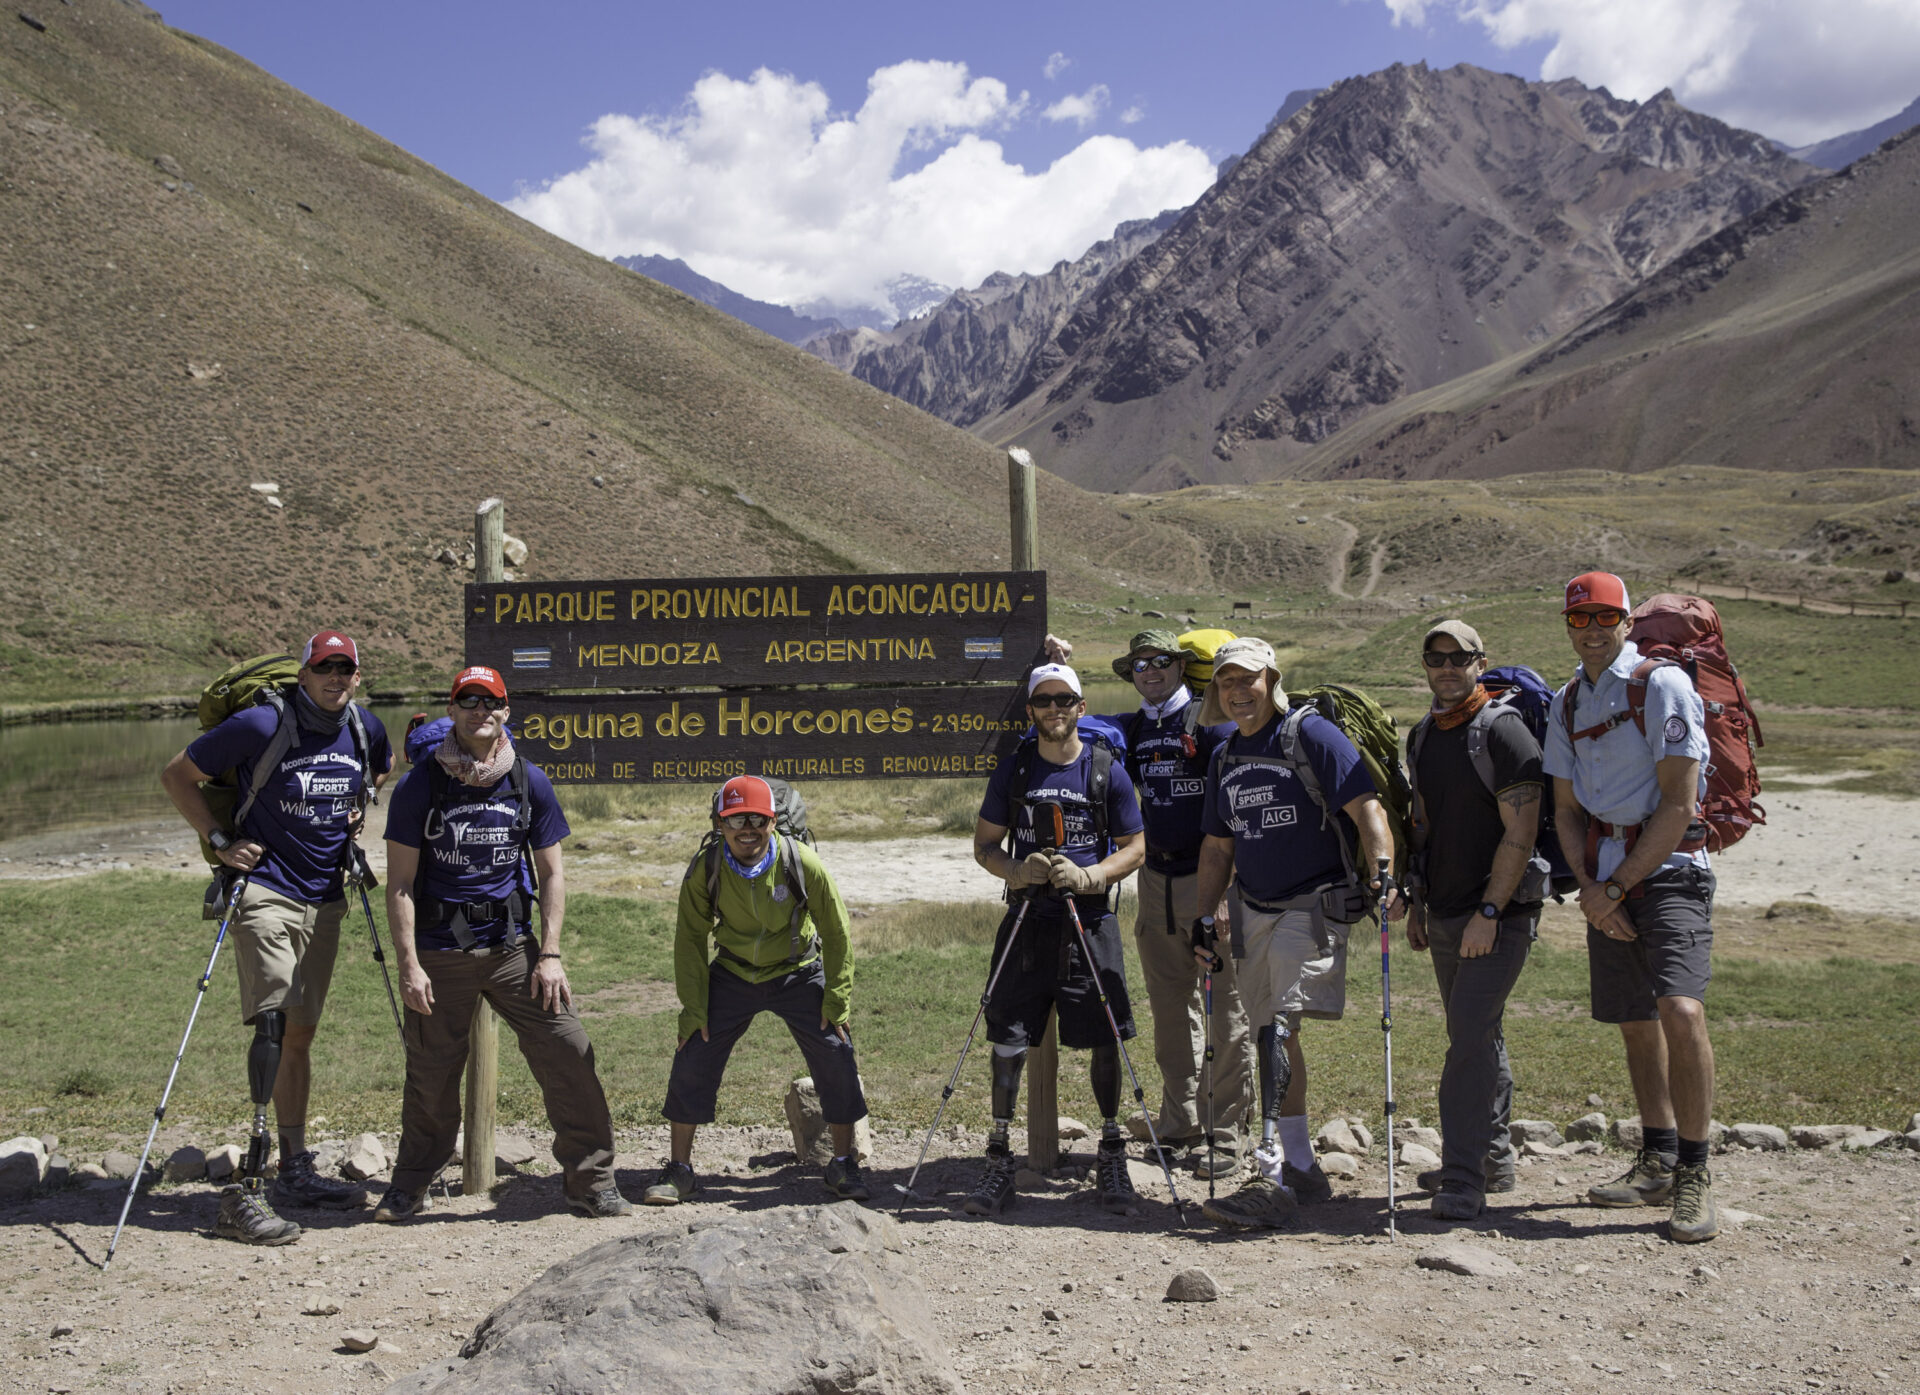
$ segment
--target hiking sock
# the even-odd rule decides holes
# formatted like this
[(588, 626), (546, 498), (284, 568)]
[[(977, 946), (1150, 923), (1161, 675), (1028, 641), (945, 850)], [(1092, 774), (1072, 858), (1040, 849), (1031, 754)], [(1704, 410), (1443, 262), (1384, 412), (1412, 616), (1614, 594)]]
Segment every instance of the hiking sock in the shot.
[(1709, 1143), (1705, 1140), (1694, 1141), (1681, 1137), (1677, 1139), (1677, 1161), (1679, 1166), (1704, 1167), (1708, 1162)]
[(1677, 1156), (1680, 1145), (1677, 1127), (1655, 1128), (1642, 1126), (1643, 1147), (1656, 1153), (1669, 1162)]
[(278, 1133), (281, 1166), (286, 1166), (293, 1158), (306, 1151), (305, 1125), (291, 1126), (280, 1126)]
[(1296, 1116), (1283, 1116), (1277, 1122), (1281, 1146), (1285, 1161), (1300, 1171), (1309, 1171), (1314, 1166), (1315, 1156), (1309, 1130), (1308, 1116), (1303, 1114)]

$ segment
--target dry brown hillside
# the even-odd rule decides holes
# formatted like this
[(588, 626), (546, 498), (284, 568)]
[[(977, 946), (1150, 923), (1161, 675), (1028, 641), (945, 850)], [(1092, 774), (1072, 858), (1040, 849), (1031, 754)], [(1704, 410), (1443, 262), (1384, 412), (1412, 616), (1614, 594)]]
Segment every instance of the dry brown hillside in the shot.
[[(474, 502), (497, 493), (508, 501), (508, 528), (531, 544), (526, 575), (553, 577), (1006, 565), (1005, 475), (1000, 456), (978, 441), (715, 311), (555, 239), (238, 57), (119, 0), (34, 5), (41, 29), (8, 15), (0, 27), (0, 543), (0, 697), (189, 690), (215, 661), (338, 623), (366, 637), (376, 678), (417, 683), (455, 658), (458, 567), (432, 555), (467, 536)], [(1198, 552), (1176, 531), (1126, 519), (1107, 502), (1043, 479), (1043, 558), (1061, 587), (1096, 585), (1114, 553), (1190, 586), (1200, 578)], [(278, 484), (277, 508), (252, 484)]]

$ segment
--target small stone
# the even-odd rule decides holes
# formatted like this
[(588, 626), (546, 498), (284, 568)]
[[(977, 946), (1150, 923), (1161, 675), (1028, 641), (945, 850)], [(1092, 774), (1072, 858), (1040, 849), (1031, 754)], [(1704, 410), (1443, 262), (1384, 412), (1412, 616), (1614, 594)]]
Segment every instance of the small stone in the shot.
[(522, 1169), (536, 1161), (540, 1151), (532, 1141), (520, 1135), (509, 1133), (497, 1133), (494, 1148), (496, 1166), (503, 1168)]
[(1717, 1280), (1720, 1276), (1719, 1272), (1711, 1266), (1705, 1264), (1695, 1265), (1692, 1272), (1697, 1277), (1708, 1280)]
[(1908, 1122), (1908, 1127), (1904, 1132), (1920, 1132), (1920, 1112), (1913, 1113)]
[(243, 1151), (237, 1144), (226, 1144), (213, 1149), (206, 1154), (206, 1175), (210, 1181), (224, 1182), (235, 1174), (243, 1156)]
[(1742, 1147), (1763, 1151), (1784, 1151), (1789, 1146), (1789, 1137), (1785, 1130), (1774, 1125), (1749, 1123), (1737, 1123), (1728, 1130), (1727, 1141)]
[(1567, 1144), (1562, 1151), (1567, 1155), (1598, 1155), (1605, 1151), (1603, 1142), (1596, 1139), (1588, 1139)]
[(1920, 1151), (1920, 1127), (1902, 1135), (1907, 1147), (1915, 1151)]
[(1075, 1291), (1076, 1286), (1074, 1282), (1070, 1280), (1062, 1283), (1062, 1292), (1067, 1293), (1071, 1293)]
[(252, 482), (249, 487), (251, 491), (257, 494), (268, 496), (278, 495), (280, 486), (275, 482)]
[(106, 1176), (120, 1180), (131, 1179), (139, 1165), (139, 1159), (133, 1155), (116, 1150), (106, 1153), (102, 1158), (100, 1164)]
[(1061, 1320), (1061, 1315), (1059, 1311), (1053, 1308), (1049, 1307), (1043, 1309), (1041, 1313), (1042, 1320), (1050, 1322), (1057, 1322)]
[(380, 1340), (377, 1334), (368, 1329), (348, 1329), (339, 1333), (339, 1340), (342, 1347), (351, 1352), (369, 1352), (375, 1349)]
[(1509, 1127), (1511, 1140), (1516, 1146), (1531, 1142), (1541, 1143), (1551, 1147), (1557, 1147), (1566, 1141), (1557, 1126), (1551, 1122), (1539, 1120), (1513, 1120)]
[(302, 1309), (303, 1316), (322, 1317), (338, 1315), (341, 1310), (338, 1304), (328, 1301), (320, 1301), (307, 1306)]
[(1557, 1158), (1567, 1156), (1568, 1144), (1552, 1145), (1535, 1140), (1527, 1140), (1521, 1146), (1521, 1156), (1531, 1158), (1541, 1158), (1548, 1157)]
[(1322, 1125), (1317, 1136), (1317, 1151), (1323, 1154), (1342, 1154), (1356, 1157), (1364, 1151), (1351, 1125), (1344, 1118), (1335, 1118)]
[(1605, 1113), (1595, 1112), (1577, 1118), (1569, 1124), (1565, 1136), (1570, 1141), (1602, 1140), (1606, 1137), (1609, 1120)]
[(1597, 1109), (1603, 1107), (1605, 1101), (1596, 1093), (1590, 1093), (1585, 1102), (1590, 1106)]
[(1578, 1263), (1573, 1268), (1572, 1272), (1575, 1277), (1582, 1277), (1591, 1272), (1593, 1266), (1589, 1263)]
[(207, 1154), (199, 1148), (189, 1145), (175, 1150), (168, 1158), (162, 1169), (162, 1176), (165, 1181), (172, 1183), (199, 1181), (207, 1177)]
[(1397, 1131), (1401, 1141), (1411, 1141), (1422, 1145), (1432, 1150), (1438, 1150), (1442, 1145), (1442, 1137), (1437, 1129), (1426, 1127), (1410, 1122), (1405, 1128)]
[(1441, 1166), (1441, 1159), (1433, 1150), (1419, 1143), (1410, 1143), (1401, 1146), (1399, 1157), (1400, 1165), (1418, 1170), (1437, 1168)]
[(1728, 1126), (1717, 1120), (1710, 1120), (1707, 1140), (1711, 1148), (1718, 1149), (1723, 1148), (1728, 1132)]
[(1839, 1146), (1843, 1151), (1854, 1151), (1876, 1148), (1897, 1136), (1890, 1131), (1868, 1128), (1842, 1139)]
[(114, 1181), (98, 1163), (83, 1163), (72, 1169), (72, 1176), (83, 1183), (90, 1183), (96, 1181)]
[(1220, 1294), (1218, 1282), (1206, 1269), (1191, 1266), (1176, 1273), (1169, 1282), (1165, 1296), (1168, 1302), (1212, 1302), (1217, 1300)]
[(1813, 1125), (1809, 1126), (1797, 1126), (1790, 1131), (1793, 1144), (1803, 1149), (1821, 1149), (1838, 1147), (1845, 1139), (1865, 1131), (1863, 1125)]
[(1328, 1153), (1319, 1159), (1322, 1170), (1328, 1175), (1335, 1177), (1352, 1178), (1358, 1176), (1361, 1167), (1358, 1159), (1344, 1153)]
[(59, 1151), (60, 1140), (57, 1135), (49, 1133), (38, 1136), (44, 1151), (50, 1156)]
[(1015, 1182), (1018, 1189), (1025, 1190), (1033, 1190), (1046, 1188), (1047, 1180), (1044, 1174), (1031, 1168), (1023, 1168), (1016, 1170)]
[(59, 1321), (52, 1326), (49, 1334), (50, 1338), (60, 1338), (73, 1335), (75, 1330), (71, 1322)]
[(1637, 1115), (1631, 1117), (1614, 1120), (1611, 1131), (1614, 1141), (1621, 1146), (1636, 1151), (1642, 1147), (1643, 1135), (1640, 1119)]
[(339, 1165), (340, 1174), (350, 1180), (362, 1181), (371, 1179), (386, 1171), (389, 1161), (381, 1140), (373, 1133), (363, 1133), (352, 1141)]
[(526, 563), (529, 553), (528, 545), (524, 540), (512, 535), (503, 535), (503, 552), (506, 563), (517, 568), (522, 566)]
[(1741, 1225), (1767, 1220), (1765, 1216), (1730, 1207), (1719, 1207), (1719, 1217), (1728, 1224)]
[(1363, 1152), (1370, 1152), (1373, 1140), (1373, 1136), (1369, 1127), (1362, 1121), (1350, 1115), (1347, 1120), (1360, 1144)]
[(1069, 1116), (1061, 1115), (1058, 1119), (1057, 1135), (1061, 1140), (1075, 1141), (1087, 1139), (1092, 1136), (1092, 1130), (1084, 1123)]
[(1417, 1267), (1447, 1272), (1475, 1278), (1486, 1278), (1510, 1275), (1518, 1272), (1518, 1266), (1504, 1257), (1482, 1247), (1450, 1244), (1419, 1255), (1416, 1260)]

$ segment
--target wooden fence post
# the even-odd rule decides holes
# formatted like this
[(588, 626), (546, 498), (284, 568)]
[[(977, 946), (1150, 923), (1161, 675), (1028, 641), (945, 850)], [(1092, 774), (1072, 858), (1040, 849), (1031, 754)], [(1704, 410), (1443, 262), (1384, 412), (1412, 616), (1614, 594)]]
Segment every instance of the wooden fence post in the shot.
[[(1030, 1166), (1041, 1173), (1053, 1169), (1059, 1162), (1057, 1075), (1058, 1052), (1055, 1016), (1051, 1012), (1042, 1038), (1031, 1050), (1026, 1072), (1028, 1087), (1028, 1160)], [(1028, 451), (1014, 447), (1007, 452), (1013, 569), (1020, 571), (1039, 569), (1036, 469)]]
[[(495, 1183), (495, 1143), (498, 1072), (498, 1022), (484, 996), (476, 1001), (469, 1039), (464, 1113), (463, 1194), (470, 1197), (487, 1193)], [(488, 498), (477, 507), (474, 525), (475, 562), (474, 579), (479, 584), (497, 584), (504, 579), (504, 506), (500, 498)]]

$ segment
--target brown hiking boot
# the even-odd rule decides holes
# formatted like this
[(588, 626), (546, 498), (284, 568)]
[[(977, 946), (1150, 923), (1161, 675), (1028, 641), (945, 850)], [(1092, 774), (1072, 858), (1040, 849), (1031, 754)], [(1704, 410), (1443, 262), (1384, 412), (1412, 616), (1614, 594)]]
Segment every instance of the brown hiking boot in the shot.
[(1710, 1172), (1706, 1166), (1677, 1165), (1673, 1170), (1671, 1187), (1673, 1207), (1668, 1226), (1669, 1238), (1678, 1243), (1701, 1243), (1715, 1238), (1719, 1231), (1717, 1210), (1712, 1197)]
[(1230, 1196), (1207, 1200), (1202, 1205), (1202, 1214), (1218, 1223), (1235, 1226), (1277, 1228), (1290, 1222), (1296, 1213), (1296, 1201), (1291, 1192), (1262, 1174), (1256, 1176)]
[(1674, 1167), (1654, 1150), (1643, 1147), (1626, 1173), (1611, 1183), (1590, 1188), (1587, 1197), (1592, 1204), (1604, 1207), (1626, 1207), (1667, 1204), (1673, 1195), (1674, 1181)]
[(214, 1233), (218, 1236), (257, 1245), (276, 1246), (290, 1243), (299, 1237), (302, 1228), (296, 1223), (279, 1217), (268, 1202), (266, 1190), (260, 1177), (248, 1177), (223, 1188)]

